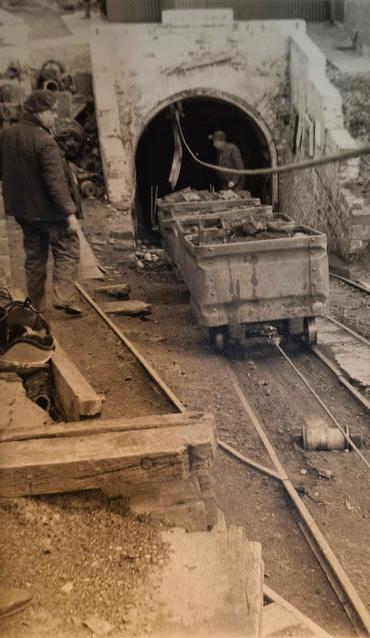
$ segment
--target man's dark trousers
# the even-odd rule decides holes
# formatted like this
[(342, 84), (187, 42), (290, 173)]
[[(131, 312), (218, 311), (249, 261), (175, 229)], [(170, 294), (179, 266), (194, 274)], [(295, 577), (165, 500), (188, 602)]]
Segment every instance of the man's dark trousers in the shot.
[(25, 262), (25, 268), (28, 294), (34, 307), (41, 311), (45, 311), (45, 287), (47, 275), (47, 265), (50, 246), (54, 261), (53, 278), (53, 289), (54, 305), (63, 306), (73, 304), (75, 295), (74, 284), (77, 278), (79, 262), (80, 246), (78, 235), (68, 230), (66, 221), (35, 221), (31, 222), (17, 218), (18, 223), (22, 226), (24, 247), (26, 257)]

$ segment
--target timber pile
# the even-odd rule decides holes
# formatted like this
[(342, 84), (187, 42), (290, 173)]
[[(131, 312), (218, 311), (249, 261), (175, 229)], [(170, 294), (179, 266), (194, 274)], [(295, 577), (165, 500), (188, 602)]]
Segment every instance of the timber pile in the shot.
[(168, 524), (183, 527), (188, 531), (206, 530), (216, 523), (216, 507), (213, 470), (216, 446), (214, 416), (197, 412), (105, 421), (97, 420), (29, 428), (25, 419), (23, 427), (7, 429), (0, 433), (0, 497), (5, 498), (84, 490), (99, 489), (110, 496), (126, 496), (130, 506), (135, 512), (149, 513)]

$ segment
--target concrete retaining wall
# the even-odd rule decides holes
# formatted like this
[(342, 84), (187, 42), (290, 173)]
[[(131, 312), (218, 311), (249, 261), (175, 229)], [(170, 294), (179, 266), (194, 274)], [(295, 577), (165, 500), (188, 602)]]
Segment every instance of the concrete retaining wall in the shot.
[[(327, 232), (330, 250), (337, 253), (345, 259), (358, 252), (370, 237), (370, 217), (362, 200), (355, 196), (345, 188), (346, 183), (357, 178), (359, 173), (359, 159), (345, 161), (316, 169), (300, 171), (288, 175), (281, 180), (281, 198), (283, 210), (299, 221)], [(344, 127), (341, 96), (338, 91), (329, 81), (326, 76), (326, 57), (307, 36), (297, 38), (293, 36), (291, 41), (290, 60), (290, 81), (292, 116), (292, 126), (298, 116), (298, 132), (296, 138), (298, 146), (294, 155), (288, 151), (285, 155), (285, 160), (302, 160), (308, 157), (318, 157), (357, 148), (357, 143)], [(358, 226), (357, 219), (361, 219), (361, 230)]]

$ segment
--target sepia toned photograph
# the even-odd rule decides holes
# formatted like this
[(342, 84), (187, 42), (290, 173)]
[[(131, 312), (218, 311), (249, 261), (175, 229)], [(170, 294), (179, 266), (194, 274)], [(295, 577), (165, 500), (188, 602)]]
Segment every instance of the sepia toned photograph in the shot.
[(0, 638), (370, 638), (370, 0), (0, 0)]

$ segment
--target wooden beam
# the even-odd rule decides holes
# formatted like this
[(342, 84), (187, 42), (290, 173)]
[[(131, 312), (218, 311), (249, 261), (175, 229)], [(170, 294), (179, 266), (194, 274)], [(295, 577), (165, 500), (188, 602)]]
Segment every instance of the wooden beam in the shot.
[(203, 463), (205, 470), (212, 467), (215, 453), (214, 424), (211, 418), (207, 422), (197, 421), (176, 427), (151, 428), (144, 430), (131, 430), (91, 434), (87, 436), (67, 436), (55, 438), (41, 438), (23, 441), (1, 442), (0, 447), (0, 493), (2, 497), (9, 497), (62, 492), (86, 489), (105, 489), (114, 488), (117, 493), (125, 493), (125, 487), (152, 481), (187, 480), (193, 475), (201, 474), (199, 462)]
[(102, 412), (102, 398), (93, 389), (89, 383), (74, 364), (58, 342), (56, 342), (56, 349), (51, 360), (52, 370), (58, 399), (64, 412), (65, 416), (68, 421), (77, 421), (82, 417), (91, 417), (96, 416)]
[(77, 437), (108, 433), (166, 428), (191, 426), (195, 423), (204, 424), (209, 427), (213, 427), (214, 419), (212, 415), (198, 412), (191, 412), (187, 413), (178, 413), (162, 415), (146, 416), (130, 418), (121, 418), (105, 420), (99, 419), (90, 419), (86, 421), (81, 421), (44, 426), (28, 428), (25, 424), (0, 433), (0, 442), (8, 442), (23, 441), (35, 439), (51, 439), (69, 437)]

